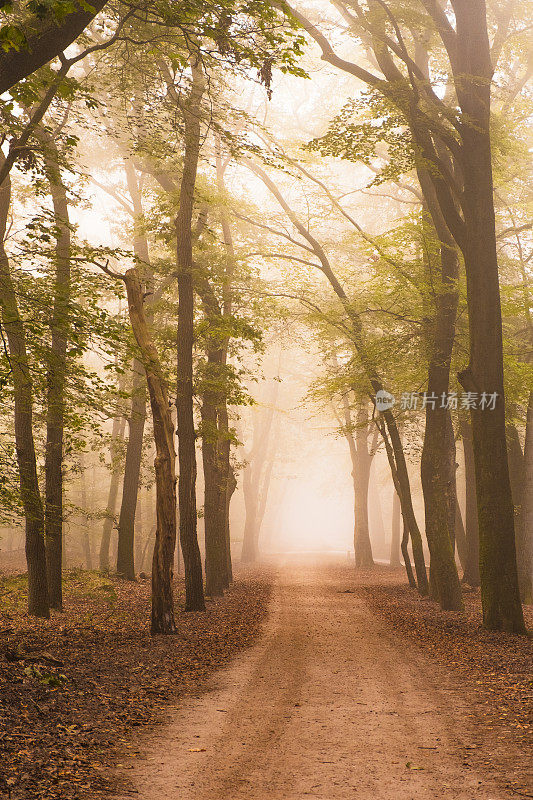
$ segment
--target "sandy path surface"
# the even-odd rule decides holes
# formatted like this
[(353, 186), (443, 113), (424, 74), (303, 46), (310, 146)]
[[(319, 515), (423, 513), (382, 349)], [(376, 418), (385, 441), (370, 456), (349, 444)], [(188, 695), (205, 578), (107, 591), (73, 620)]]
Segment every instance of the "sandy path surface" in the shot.
[(503, 789), (505, 777), (483, 767), (483, 731), (476, 727), (464, 697), (453, 685), (452, 676), (434, 668), (429, 655), (415, 649), (374, 615), (349, 589), (354, 573), (320, 566), (287, 564), (279, 569), (267, 625), (259, 642), (214, 679), (211, 690), (200, 697), (187, 699), (170, 725), (157, 730), (145, 744), (145, 753), (128, 773), (138, 793), (126, 795), (146, 800), (291, 800), (310, 797), (319, 800), (410, 800), (443, 798), (451, 800), (499, 800), (518, 796)]

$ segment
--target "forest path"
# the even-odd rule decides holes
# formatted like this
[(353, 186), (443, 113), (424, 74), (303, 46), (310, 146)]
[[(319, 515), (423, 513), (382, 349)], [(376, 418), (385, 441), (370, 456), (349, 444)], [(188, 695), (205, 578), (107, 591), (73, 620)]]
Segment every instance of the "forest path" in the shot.
[(287, 562), (278, 570), (269, 617), (259, 642), (214, 677), (212, 690), (197, 698), (187, 698), (170, 725), (157, 730), (148, 740), (145, 756), (135, 763), (131, 776), (140, 800), (295, 800), (310, 797), (319, 800), (441, 800), (502, 800), (513, 795), (487, 777), (482, 761), (483, 731), (476, 727), (465, 697), (453, 684), (453, 677), (431, 663), (431, 655), (417, 649), (373, 614), (351, 590), (354, 580), (351, 569)]

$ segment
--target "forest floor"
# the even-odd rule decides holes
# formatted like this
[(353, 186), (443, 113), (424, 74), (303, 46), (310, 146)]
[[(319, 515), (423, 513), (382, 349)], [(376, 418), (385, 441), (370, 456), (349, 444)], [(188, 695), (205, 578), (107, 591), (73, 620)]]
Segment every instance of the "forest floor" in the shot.
[[(150, 612), (150, 581), (127, 582), (95, 572), (71, 571), (65, 574), (65, 613), (53, 613), (51, 620), (30, 620), (25, 613), (26, 577), (10, 575), (0, 576), (0, 797), (15, 800), (94, 800), (112, 795), (116, 784), (114, 769), (124, 756), (135, 752), (132, 733), (165, 720), (169, 707), (185, 694), (200, 692), (214, 670), (226, 663), (242, 648), (250, 645), (259, 633), (268, 606), (269, 578), (241, 576), (222, 600), (208, 603), (207, 613), (179, 613), (177, 636), (151, 638), (148, 631)], [(183, 603), (183, 583), (176, 581), (177, 603)]]
[(114, 796), (115, 800), (267, 800), (357, 800), (500, 800), (533, 796), (531, 734), (531, 687), (533, 647), (531, 639), (482, 631), (478, 593), (468, 593), (466, 615), (448, 615), (404, 586), (404, 574), (383, 568), (355, 575), (353, 566), (307, 561), (288, 560), (277, 570), (267, 622), (254, 647), (238, 655), (229, 667), (214, 674), (205, 693), (184, 699), (174, 711), (172, 721), (138, 737), (135, 744), (142, 757), (125, 761), (117, 773), (122, 787)]

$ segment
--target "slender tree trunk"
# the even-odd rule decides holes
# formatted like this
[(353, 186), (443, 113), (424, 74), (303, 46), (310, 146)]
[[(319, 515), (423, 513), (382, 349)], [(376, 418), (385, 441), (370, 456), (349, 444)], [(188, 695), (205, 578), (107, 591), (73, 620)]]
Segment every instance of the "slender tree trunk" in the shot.
[(345, 424), (345, 435), (348, 442), (352, 464), (352, 475), (354, 491), (354, 544), (355, 566), (365, 568), (374, 566), (373, 556), (369, 530), (368, 499), (368, 493), (372, 456), (368, 450), (368, 416), (365, 409), (359, 408), (354, 435), (351, 413), (347, 396), (343, 395), (343, 401)]
[(167, 390), (157, 352), (151, 340), (144, 312), (141, 285), (135, 269), (129, 269), (124, 276), (128, 297), (128, 304), (131, 323), (145, 369), (151, 405), (156, 453), (154, 465), (156, 478), (156, 536), (152, 566), (152, 601), (151, 634), (173, 634), (176, 629), (174, 611), (173, 586), (173, 566), (176, 541), (176, 488), (174, 431)]
[(232, 497), (237, 487), (237, 481), (233, 470), (230, 466), (228, 477), (226, 496), (226, 510), (225, 514), (226, 530), (226, 543), (227, 565), (227, 574), (228, 586), (233, 582), (233, 574), (231, 542), (230, 527), (230, 506)]
[(47, 377), (46, 443), (45, 466), (45, 535), (48, 587), (50, 607), (59, 610), (63, 608), (62, 587), (63, 480), (63, 449), (65, 392), (67, 364), (66, 354), (69, 334), (69, 306), (71, 291), (71, 266), (70, 262), (71, 238), (67, 192), (60, 173), (58, 150), (51, 135), (41, 128), (39, 135), (45, 150), (45, 168), (52, 198), (56, 239), (54, 299), (51, 326), (51, 346), (48, 360)]
[(270, 450), (266, 463), (262, 482), (259, 497), (258, 509), (256, 525), (257, 545), (257, 550), (259, 550), (258, 544), (262, 526), (264, 520), (270, 488), (276, 454), (275, 445)]
[(139, 567), (142, 555), (143, 545), (143, 514), (142, 493), (139, 488), (136, 512), (135, 525), (135, 561), (138, 571), (140, 571)]
[(110, 449), (111, 459), (111, 475), (105, 515), (102, 531), (99, 553), (99, 569), (104, 570), (109, 570), (109, 554), (112, 530), (114, 525), (119, 486), (122, 469), (116, 458), (115, 449), (122, 444), (125, 426), (125, 417), (116, 416), (113, 421)]
[[(201, 413), (202, 417), (202, 449), (204, 480), (205, 569), (206, 577), (206, 593), (211, 596), (221, 596), (227, 581), (227, 562), (225, 521), (226, 499), (225, 486), (220, 463), (218, 417), (217, 410), (219, 398), (216, 393), (206, 390), (203, 394)], [(219, 373), (222, 359), (222, 352), (210, 350), (208, 353), (206, 378), (209, 384), (220, 381), (221, 377)]]
[[(437, 265), (429, 247), (423, 246), (425, 271), (428, 286), (433, 289), (427, 312), (425, 335), (428, 351), (428, 377), (424, 439), (421, 460), (421, 474), (424, 502), (426, 535), (431, 557), (430, 572), (437, 599), (444, 610), (462, 610), (463, 606), (461, 588), (455, 560), (456, 467), (455, 458), (455, 442), (450, 412), (446, 402), (449, 392), (450, 370), (455, 335), (458, 301), (459, 258), (456, 245), (443, 219), (431, 180), (426, 170), (419, 166), (417, 172), (425, 202), (422, 212), (422, 236), (426, 237), (426, 230), (438, 240), (440, 246)], [(424, 60), (422, 68), (427, 75), (427, 65)]]
[(396, 422), (393, 415), (390, 411), (384, 411), (383, 416), (390, 439), (390, 448), (386, 451), (391, 469), (397, 476), (395, 483), (400, 499), (403, 520), (407, 528), (411, 541), (415, 566), (417, 587), (420, 594), (427, 595), (429, 590), (428, 580), (426, 571), (422, 539), (412, 504), (412, 498), (405, 454)]
[(140, 360), (134, 358), (132, 371), (133, 375), (131, 413), (128, 422), (129, 434), (125, 460), (122, 498), (118, 528), (117, 573), (129, 580), (133, 580), (135, 576), (134, 556), (135, 518), (142, 457), (144, 428), (146, 416), (146, 383), (143, 366)]
[(61, 610), (63, 606), (62, 573), (63, 503), (63, 439), (69, 317), (70, 287), (70, 258), (71, 240), (67, 190), (62, 180), (59, 164), (59, 154), (53, 138), (42, 128), (39, 133), (45, 152), (45, 168), (53, 204), (56, 235), (56, 252), (54, 298), (51, 327), (52, 337), (47, 374), (46, 442), (45, 469), (45, 529), (46, 559), (50, 607)]
[(355, 508), (354, 542), (355, 564), (358, 567), (366, 568), (374, 566), (374, 562), (369, 532), (368, 515), (368, 493), (370, 473), (370, 465), (365, 458), (360, 457), (356, 459), (356, 467), (352, 474), (354, 486)]
[(400, 560), (401, 524), (401, 510), (399, 497), (395, 489), (393, 489), (392, 518), (392, 531), (391, 538), (390, 561), (390, 567), (399, 567), (401, 563)]
[[(523, 509), (525, 501), (525, 461), (521, 446), (518, 430), (514, 424), (508, 424), (508, 453), (511, 485), (515, 512), (516, 552), (520, 594), (523, 602), (528, 602), (531, 595), (531, 561), (530, 550), (523, 518)], [(526, 430), (526, 437), (532, 434)]]
[[(143, 365), (138, 359), (133, 359), (133, 378), (131, 415), (128, 421), (129, 433), (125, 459), (122, 498), (118, 527), (117, 573), (130, 580), (135, 579), (135, 520), (142, 459), (144, 429), (146, 417), (146, 383)], [(148, 242), (143, 228), (144, 218), (142, 196), (135, 168), (126, 153), (123, 157), (126, 180), (133, 207), (134, 229), (133, 243), (135, 256), (142, 264), (144, 273), (149, 267), (149, 253)], [(149, 320), (152, 319), (148, 302), (145, 313)]]
[(243, 487), (246, 513), (241, 558), (242, 563), (252, 563), (256, 561), (259, 555), (259, 540), (260, 528), (265, 508), (271, 472), (268, 456), (275, 406), (280, 384), (274, 380), (266, 405), (266, 409), (261, 416), (255, 414), (252, 418), (253, 424), (252, 445), (243, 476)]
[[(224, 522), (226, 545), (226, 588), (233, 580), (232, 560), (231, 553), (230, 510), (231, 499), (237, 484), (231, 464), (231, 434), (229, 421), (227, 397), (225, 395), (220, 404), (218, 416), (219, 423), (220, 451), (222, 480), (224, 485), (225, 497)], [(235, 256), (232, 232), (228, 216), (223, 209), (220, 216), (223, 237), (226, 254), (226, 261), (224, 271), (222, 313), (230, 328), (233, 308), (233, 291), (232, 287), (235, 268)], [(216, 165), (217, 187), (221, 194), (225, 193), (224, 172), (225, 168), (222, 163), (222, 156), (219, 136), (216, 140)], [(226, 340), (223, 349), (223, 365), (226, 366), (227, 362), (229, 340)]]
[(461, 566), (464, 572), (467, 562), (467, 554), (468, 550), (465, 527), (464, 526), (461, 510), (457, 496), (456, 495), (455, 512), (455, 539), (457, 548), (457, 552)]
[[(448, 427), (451, 423), (448, 410), (444, 408), (426, 408), (426, 429), (422, 454), (421, 471), (425, 505), (426, 533), (431, 556), (431, 569), (439, 602), (444, 610), (462, 610), (463, 606), (460, 584), (455, 561), (454, 545), (455, 535), (455, 450), (453, 435), (449, 434)], [(448, 381), (446, 376), (442, 383), (446, 383), (446, 388), (441, 391), (436, 389), (440, 383), (434, 373), (440, 369), (434, 364), (430, 369), (429, 390), (438, 397), (447, 392)], [(449, 446), (452, 441), (453, 447)]]
[(80, 479), (80, 489), (82, 514), (81, 542), (83, 550), (86, 567), (87, 570), (92, 570), (93, 568), (91, 545), (88, 529), (89, 521), (89, 505), (87, 495), (87, 489), (85, 459), (83, 451), (80, 455), (81, 472)]
[(417, 583), (415, 579), (412, 567), (408, 548), (409, 538), (409, 529), (403, 520), (403, 530), (401, 542), (401, 550), (408, 579), (409, 585), (413, 588), (417, 588)]
[(246, 465), (243, 474), (243, 487), (245, 507), (245, 523), (241, 556), (242, 563), (253, 563), (257, 560), (258, 552), (257, 515), (259, 498), (258, 491), (253, 473), (255, 465), (251, 462)]
[(219, 421), (219, 442), (221, 469), (221, 479), (223, 487), (223, 501), (224, 505), (223, 520), (223, 524), (225, 535), (226, 567), (224, 588), (228, 588), (233, 580), (233, 575), (231, 549), (230, 520), (230, 505), (233, 494), (237, 486), (237, 482), (231, 464), (231, 445), (230, 430), (226, 398), (224, 398), (220, 406), (218, 415)]
[(28, 612), (37, 617), (49, 617), (49, 608), (44, 531), (44, 514), (37, 473), (37, 463), (33, 431), (33, 390), (30, 365), (27, 354), (24, 325), (19, 313), (17, 300), (4, 243), (11, 198), (11, 184), (8, 176), (0, 188), (0, 302), (3, 326), (7, 339), (13, 385), (15, 411), (14, 426), (21, 499), (24, 511), (26, 535), (25, 547), (28, 573)]
[(526, 603), (533, 603), (533, 469), (533, 390), (529, 396), (526, 425), (523, 463), (524, 467), (521, 519), (521, 526), (519, 542), (520, 551), (519, 564), (519, 575), (522, 600)]
[(179, 210), (175, 221), (177, 238), (178, 324), (177, 337), (177, 396), (176, 400), (178, 439), (179, 477), (180, 539), (185, 566), (186, 610), (205, 610), (201, 560), (197, 537), (195, 428), (193, 406), (194, 291), (191, 227), (197, 170), (200, 148), (200, 106), (204, 88), (204, 79), (199, 60), (192, 56), (193, 81), (189, 97), (183, 106), (185, 129), (184, 135), (185, 147), (180, 195)]
[(467, 551), (466, 562), (464, 570), (463, 581), (473, 587), (478, 587), (480, 583), (479, 562), (479, 540), (475, 466), (472, 439), (472, 433), (470, 421), (466, 415), (460, 413), (459, 418), (460, 430), (463, 446), (465, 469), (465, 529), (467, 545)]
[[(384, 412), (380, 421), (379, 416), (376, 421), (385, 445), (386, 452), (396, 492), (399, 496), (403, 523), (403, 531), (401, 549), (404, 559), (405, 567), (410, 585), (416, 587), (420, 594), (427, 595), (429, 590), (421, 538), (413, 508), (406, 462), (399, 431), (396, 425), (393, 415), (388, 412)], [(408, 551), (408, 542), (410, 536), (417, 573), (417, 580), (415, 580)], [(386, 416), (389, 413), (392, 418), (386, 426)], [(401, 469), (398, 469), (396, 455), (398, 456)], [(394, 440), (396, 444), (395, 450), (392, 444)], [(389, 432), (393, 433), (389, 440)], [(415, 531), (415, 537), (413, 540), (413, 531)]]

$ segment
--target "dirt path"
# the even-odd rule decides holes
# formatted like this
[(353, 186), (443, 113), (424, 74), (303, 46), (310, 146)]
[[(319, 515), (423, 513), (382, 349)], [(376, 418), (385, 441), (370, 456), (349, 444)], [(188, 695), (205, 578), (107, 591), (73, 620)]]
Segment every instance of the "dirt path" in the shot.
[(430, 656), (409, 646), (377, 619), (359, 598), (346, 591), (353, 581), (348, 570), (286, 564), (279, 571), (268, 622), (260, 642), (217, 676), (211, 691), (199, 698), (190, 698), (177, 712), (172, 724), (151, 736), (144, 757), (133, 765), (133, 783), (141, 800), (291, 800), (310, 797), (320, 800), (419, 800), (479, 800), (504, 800), (518, 795), (506, 792), (505, 777), (484, 767), (483, 732), (470, 717), (463, 695), (453, 687), (451, 676), (433, 668)]

